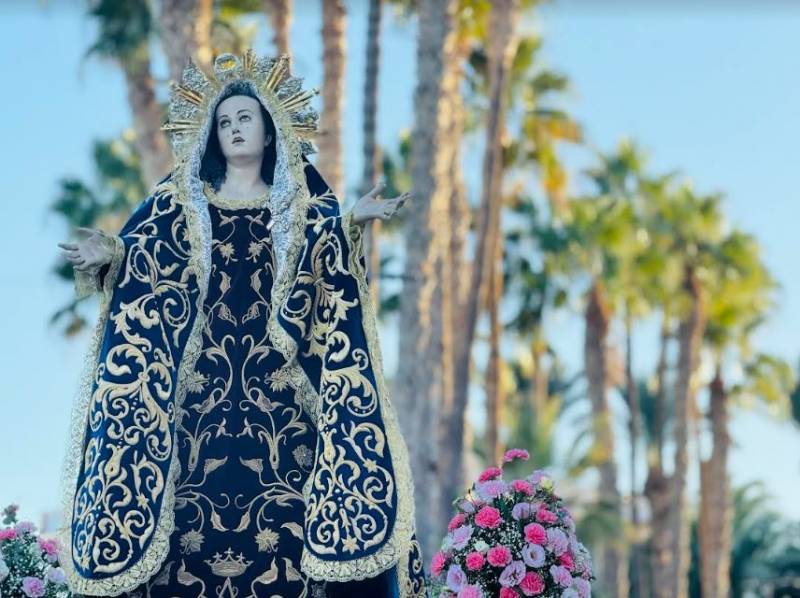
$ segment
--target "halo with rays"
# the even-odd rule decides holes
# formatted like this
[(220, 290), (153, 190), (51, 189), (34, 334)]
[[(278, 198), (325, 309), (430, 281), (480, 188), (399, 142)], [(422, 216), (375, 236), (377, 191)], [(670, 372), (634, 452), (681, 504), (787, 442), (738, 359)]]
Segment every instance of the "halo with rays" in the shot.
[(299, 139), (301, 150), (305, 155), (316, 152), (311, 139), (318, 130), (319, 115), (310, 105), (310, 100), (320, 92), (316, 87), (306, 91), (302, 87), (302, 78), (291, 76), (288, 71), (289, 57), (285, 53), (273, 58), (260, 58), (251, 50), (247, 50), (241, 57), (228, 53), (217, 56), (214, 62), (212, 73), (208, 75), (191, 62), (183, 72), (180, 83), (173, 83), (168, 121), (160, 128), (168, 133), (176, 159), (180, 161), (185, 158), (196, 142), (209, 106), (228, 83), (234, 80), (250, 80), (262, 95), (269, 98), (272, 109), (281, 111), (280, 120), (288, 123)]

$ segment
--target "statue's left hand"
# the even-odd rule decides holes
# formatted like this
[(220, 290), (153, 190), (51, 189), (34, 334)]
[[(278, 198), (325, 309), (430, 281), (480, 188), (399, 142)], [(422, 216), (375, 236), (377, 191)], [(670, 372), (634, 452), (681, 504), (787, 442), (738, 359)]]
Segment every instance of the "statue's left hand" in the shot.
[(385, 182), (381, 181), (369, 192), (358, 200), (352, 209), (353, 221), (360, 224), (368, 221), (374, 218), (378, 218), (384, 221), (388, 220), (395, 215), (398, 211), (411, 196), (410, 192), (405, 192), (399, 196), (392, 198), (384, 199), (380, 197), (380, 193), (385, 189)]

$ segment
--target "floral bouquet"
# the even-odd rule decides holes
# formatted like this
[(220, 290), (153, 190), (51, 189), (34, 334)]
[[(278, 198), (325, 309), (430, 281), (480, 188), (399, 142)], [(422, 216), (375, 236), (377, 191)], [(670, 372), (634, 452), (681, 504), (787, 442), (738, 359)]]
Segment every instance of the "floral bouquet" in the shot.
[(36, 528), (33, 523), (26, 521), (17, 522), (17, 505), (10, 505), (2, 511), (2, 527), (0, 527), (0, 598), (68, 598), (71, 594), (66, 583), (65, 573), (58, 565), (59, 542), (55, 539), (47, 539), (35, 536)]
[[(439, 598), (515, 598), (526, 596), (573, 598), (588, 598), (591, 594), (590, 582), (593, 578), (591, 560), (588, 551), (577, 539), (573, 520), (561, 500), (553, 491), (553, 481), (543, 471), (536, 471), (526, 478), (505, 482), (500, 467), (490, 467), (483, 472), (464, 498), (458, 500), (458, 512), (449, 523), (448, 532), (439, 551), (433, 556), (430, 567), (432, 578), (432, 596)], [(511, 449), (504, 454), (503, 463), (529, 459), (527, 450)]]

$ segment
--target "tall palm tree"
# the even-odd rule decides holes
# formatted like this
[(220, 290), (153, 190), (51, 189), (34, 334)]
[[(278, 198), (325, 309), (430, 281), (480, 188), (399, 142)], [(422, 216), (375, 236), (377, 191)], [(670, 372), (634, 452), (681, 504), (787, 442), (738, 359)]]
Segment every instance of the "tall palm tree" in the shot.
[(161, 42), (167, 57), (171, 81), (180, 82), (182, 72), (190, 60), (208, 72), (212, 60), (211, 31), (214, 15), (214, 0), (161, 0), (161, 10), (159, 18)]
[(343, 174), (342, 131), (346, 54), (346, 14), (343, 0), (322, 0), (322, 19), (323, 60), (324, 78), (322, 92), (323, 108), (320, 127), (318, 167), (332, 189), (344, 201)]
[[(381, 20), (383, 4), (381, 0), (369, 0), (365, 69), (363, 113), (363, 168), (360, 195), (367, 193), (375, 184), (381, 161), (381, 155), (376, 140), (377, 134), (378, 80), (381, 50)], [(378, 242), (381, 220), (375, 219), (366, 226), (365, 235), (366, 257), (371, 283), (370, 288), (374, 302), (378, 304), (380, 295), (379, 285), (380, 253)]]
[(273, 35), (272, 38), (273, 44), (277, 52), (281, 54), (291, 55), (289, 37), (292, 18), (292, 0), (263, 0), (263, 9), (270, 21)]
[(431, 333), (434, 315), (430, 309), (436, 283), (435, 266), (440, 244), (437, 237), (450, 195), (448, 171), (451, 146), (443, 136), (447, 133), (444, 89), (449, 85), (446, 79), (450, 74), (444, 65), (452, 47), (456, 1), (421, 0), (418, 4), (419, 26), (417, 53), (417, 83), (415, 93), (415, 116), (411, 159), (414, 202), (414, 208), (406, 213), (405, 227), (406, 253), (403, 294), (399, 325), (399, 354), (404, 357), (398, 365), (394, 394), (404, 431), (409, 441), (416, 492), (419, 536), (424, 554), (430, 556), (437, 542), (436, 535), (440, 528), (440, 518), (436, 508), (438, 497), (436, 480), (438, 476), (436, 430), (440, 396), (437, 390), (437, 374), (441, 369), (442, 355), (448, 351)]
[(487, 375), (487, 411), (488, 417), (487, 458), (489, 462), (497, 462), (499, 450), (496, 433), (499, 402), (497, 379), (499, 375), (499, 321), (496, 304), (502, 293), (495, 270), (500, 249), (500, 219), (502, 196), (503, 152), (503, 134), (508, 102), (506, 91), (511, 66), (518, 41), (516, 31), (520, 17), (519, 3), (514, 0), (501, 0), (491, 4), (488, 33), (488, 57), (489, 107), (487, 114), (486, 141), (483, 161), (481, 198), (474, 265), (470, 287), (474, 290), (466, 305), (465, 340), (461, 346), (456, 369), (462, 373), (457, 382), (456, 395), (466, 394), (468, 381), (464, 374), (469, 371), (470, 353), (482, 297), (493, 316), (490, 333), (494, 339)]
[[(719, 245), (708, 309), (706, 341), (714, 356), (715, 374), (709, 385), (709, 419), (712, 442), (711, 455), (700, 463), (701, 489), (698, 531), (701, 558), (700, 578), (703, 595), (713, 598), (729, 596), (730, 561), (733, 509), (728, 468), (729, 447), (731, 442), (728, 422), (731, 401), (741, 397), (752, 398), (783, 406), (790, 405), (789, 396), (794, 383), (792, 368), (782, 360), (763, 354), (752, 355), (749, 339), (764, 321), (768, 311), (774, 306), (772, 297), (777, 285), (760, 259), (758, 245), (754, 238), (734, 229)], [(734, 386), (727, 384), (725, 378), (725, 363), (735, 358), (739, 362), (745, 375), (743, 381)]]
[(141, 160), (142, 176), (148, 188), (162, 178), (171, 168), (172, 157), (165, 137), (161, 129), (161, 107), (156, 99), (155, 86), (151, 71), (151, 62), (148, 42), (153, 30), (152, 17), (147, 0), (137, 0), (121, 3), (110, 0), (100, 0), (92, 5), (89, 13), (99, 24), (99, 35), (86, 54), (95, 55), (114, 61), (122, 70), (125, 77), (128, 101), (133, 121), (134, 143)]

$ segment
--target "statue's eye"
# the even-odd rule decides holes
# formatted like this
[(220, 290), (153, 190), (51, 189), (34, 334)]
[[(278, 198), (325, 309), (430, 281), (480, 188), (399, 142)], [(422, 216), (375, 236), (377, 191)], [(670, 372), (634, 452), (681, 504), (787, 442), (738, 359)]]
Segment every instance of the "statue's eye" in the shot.
[(248, 115), (242, 115), (241, 118), (241, 120), (245, 121), (249, 121), (250, 120), (250, 116)]
[(221, 122), (220, 120), (219, 126), (222, 127), (226, 126), (229, 122), (228, 120), (222, 120)]

